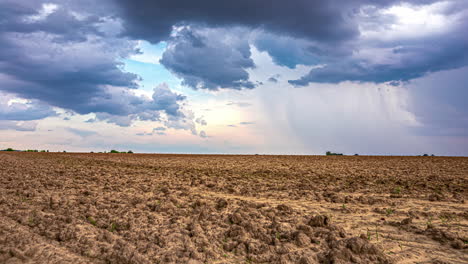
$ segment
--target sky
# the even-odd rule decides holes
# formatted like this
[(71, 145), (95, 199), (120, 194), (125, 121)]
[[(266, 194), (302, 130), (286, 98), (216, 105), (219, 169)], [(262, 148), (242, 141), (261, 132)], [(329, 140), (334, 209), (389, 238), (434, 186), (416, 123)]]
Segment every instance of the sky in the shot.
[(36, 0), (0, 0), (0, 148), (62, 150), (79, 152), (119, 150), (131, 150), (142, 153), (298, 154), (322, 154), (327, 151), (365, 155), (419, 155), (424, 154), (468, 156), (468, 0), (354, 0), (346, 1), (290, 0), (229, 1), (209, 0), (127, 0)]

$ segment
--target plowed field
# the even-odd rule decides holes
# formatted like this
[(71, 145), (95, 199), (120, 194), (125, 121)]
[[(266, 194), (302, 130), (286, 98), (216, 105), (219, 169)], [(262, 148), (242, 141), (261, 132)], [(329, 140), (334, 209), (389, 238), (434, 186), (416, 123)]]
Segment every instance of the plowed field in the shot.
[(39, 153), (0, 152), (0, 263), (291, 263), (468, 263), (468, 158), (430, 157), (305, 156), (175, 155)]

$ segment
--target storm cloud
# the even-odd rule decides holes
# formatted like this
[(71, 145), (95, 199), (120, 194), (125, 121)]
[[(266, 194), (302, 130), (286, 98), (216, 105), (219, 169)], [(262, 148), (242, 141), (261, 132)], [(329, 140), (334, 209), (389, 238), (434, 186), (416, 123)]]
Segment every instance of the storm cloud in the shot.
[[(336, 83), (348, 81), (382, 83), (387, 82), (405, 82), (422, 77), (430, 73), (459, 68), (468, 65), (468, 38), (465, 32), (468, 19), (468, 6), (446, 18), (446, 13), (450, 9), (451, 5), (434, 4), (434, 6), (427, 6), (418, 12), (426, 11), (448, 24), (443, 26), (434, 24), (432, 29), (428, 29), (421, 25), (417, 27), (410, 25), (400, 25), (396, 22), (386, 25), (389, 27), (393, 26), (396, 30), (385, 28), (370, 28), (365, 36), (350, 45), (354, 46), (351, 52), (338, 57), (332, 56), (326, 57), (318, 55), (320, 67), (312, 69), (310, 73), (297, 80), (291, 80), (290, 83), (297, 86), (304, 86), (310, 83)], [(414, 27), (414, 33), (406, 32), (410, 27)], [(418, 7), (410, 6), (414, 10), (418, 11)], [(379, 33), (381, 38), (376, 38)]]
[[(433, 0), (420, 0), (404, 1), (398, 0), (376, 1), (363, 0), (343, 1), (322, 1), (300, 0), (286, 2), (278, 0), (270, 1), (185, 1), (151, 0), (123, 1), (115, 0), (116, 13), (122, 19), (123, 35), (136, 39), (144, 39), (154, 43), (167, 40), (170, 45), (160, 62), (182, 79), (184, 84), (195, 89), (202, 88), (213, 90), (224, 88), (232, 89), (255, 88), (255, 83), (249, 80), (248, 68), (256, 67), (251, 60), (248, 45), (254, 45), (259, 50), (268, 52), (277, 64), (293, 68), (300, 64), (317, 66), (306, 75), (289, 83), (297, 86), (305, 86), (311, 83), (336, 83), (347, 81), (382, 83), (396, 81), (406, 81), (421, 77), (428, 73), (461, 67), (467, 64), (466, 51), (467, 39), (463, 35), (467, 4), (460, 0), (445, 2)], [(398, 14), (386, 12), (396, 5), (417, 10), (429, 11), (429, 15), (456, 18), (457, 21), (449, 21), (452, 26), (441, 31), (436, 28), (432, 34), (414, 37), (402, 36), (391, 39), (385, 39), (388, 34), (395, 34), (387, 29), (401, 27)], [(381, 38), (369, 37), (369, 32)]]
[(168, 42), (168, 46), (161, 60), (162, 64), (183, 80), (183, 84), (196, 89), (200, 88), (214, 90), (221, 88), (240, 89), (245, 88), (250, 89), (255, 88), (255, 84), (249, 80), (249, 75), (246, 69), (255, 67), (253, 60), (250, 58), (251, 54), (249, 44), (246, 38), (246, 31), (242, 29), (232, 29), (228, 32), (224, 29), (196, 29), (188, 27), (184, 27), (175, 32)]
[(335, 0), (329, 1), (307, 0), (284, 1), (280, 0), (258, 1), (245, 0), (231, 1), (206, 0), (200, 1), (183, 0), (179, 1), (161, 0), (154, 1), (150, 0), (139, 0), (133, 1), (115, 0), (120, 16), (124, 19), (125, 34), (137, 39), (145, 39), (155, 43), (167, 39), (172, 31), (172, 25), (191, 24), (206, 25), (210, 27), (221, 27), (244, 26), (251, 28), (263, 28), (269, 31), (301, 37), (319, 39), (329, 41), (337, 41), (357, 36), (358, 32), (356, 25), (352, 19), (354, 8), (371, 1), (360, 0), (356, 1), (339, 1)]
[[(157, 87), (154, 91), (152, 98), (137, 95), (133, 90), (138, 88), (139, 77), (135, 74), (123, 71), (122, 59), (136, 53), (136, 42), (119, 36), (121, 27), (118, 19), (111, 16), (99, 16), (80, 9), (72, 9), (80, 6), (73, 1), (57, 1), (53, 3), (38, 1), (1, 1), (0, 8), (2, 17), (0, 24), (0, 90), (38, 104), (34, 119), (42, 118), (55, 114), (45, 105), (62, 108), (80, 114), (97, 113), (100, 118), (119, 125), (129, 125), (135, 120), (158, 120), (162, 112), (170, 116), (184, 118), (179, 109), (179, 104), (185, 97), (175, 94), (167, 87)], [(3, 111), (1, 118), (22, 120), (33, 117), (19, 116), (17, 104), (13, 104), (7, 112)]]
[[(261, 51), (267, 51), (277, 64), (291, 68), (301, 65), (316, 65), (307, 75), (289, 82), (296, 86), (304, 86), (310, 83), (337, 83), (345, 81), (368, 82), (376, 83), (411, 80), (432, 72), (467, 66), (466, 46), (468, 42), (463, 33), (467, 4), (459, 0), (444, 2), (428, 0), (402, 1), (398, 0), (375, 1), (365, 0), (343, 1), (321, 1), (299, 0), (287, 2), (278, 0), (270, 1), (196, 1), (140, 0), (134, 1), (112, 0), (102, 1), (99, 8), (92, 9), (76, 1), (53, 1), (49, 2), (9, 1), (1, 2), (0, 41), (2, 48), (0, 52), (0, 71), (17, 84), (3, 85), (1, 89), (27, 99), (35, 99), (82, 114), (96, 112), (119, 116), (129, 114), (119, 105), (107, 105), (95, 103), (110, 96), (109, 87), (137, 88), (139, 77), (123, 70), (121, 60), (136, 53), (136, 40), (145, 40), (155, 43), (165, 41), (168, 45), (160, 61), (164, 66), (181, 79), (183, 84), (194, 89), (253, 89), (258, 85), (251, 80), (248, 71), (255, 67), (250, 50), (251, 44)], [(387, 38), (389, 34), (399, 34), (388, 30), (400, 26), (398, 14), (386, 12), (396, 4), (417, 10), (424, 10), (447, 19), (447, 28), (416, 37), (400, 36)], [(140, 99), (127, 97), (132, 102)], [(71, 103), (68, 99), (71, 94), (74, 99)]]

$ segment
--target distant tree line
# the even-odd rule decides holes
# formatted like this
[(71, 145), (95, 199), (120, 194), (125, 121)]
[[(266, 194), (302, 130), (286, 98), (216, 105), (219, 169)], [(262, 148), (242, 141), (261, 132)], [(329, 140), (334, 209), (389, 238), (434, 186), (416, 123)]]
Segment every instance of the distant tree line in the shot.
[(336, 153), (329, 151), (327, 151), (326, 154), (328, 156), (339, 155), (343, 155), (343, 153)]
[[(342, 153), (337, 153), (329, 151), (327, 151), (326, 154), (328, 156), (341, 156), (345, 154)], [(422, 155), (416, 155), (418, 156), (422, 156), (426, 157), (430, 156), (434, 157), (436, 155), (432, 154), (431, 155), (427, 154), (424, 154)], [(356, 153), (355, 155), (354, 153), (354, 156), (358, 156), (360, 155)]]
[(133, 154), (133, 151), (129, 150), (130, 151), (122, 151), (112, 150), (108, 153), (124, 153)]
[[(49, 152), (49, 150), (37, 150), (27, 149), (29, 150), (25, 150), (22, 152)], [(21, 150), (16, 150), (12, 148), (8, 148), (1, 151), (23, 151)]]
[[(7, 149), (0, 150), (1, 151), (9, 151), (14, 152), (12, 151), (25, 152), (49, 152), (49, 150), (40, 150), (34, 149), (20, 150), (16, 150), (12, 148), (5, 148)], [(123, 151), (112, 150), (108, 152), (107, 151), (101, 152), (98, 153), (126, 153), (131, 154), (135, 153), (131, 150), (125, 151)], [(61, 152), (65, 153), (68, 152), (64, 150)], [(94, 153), (92, 150), (90, 153)]]

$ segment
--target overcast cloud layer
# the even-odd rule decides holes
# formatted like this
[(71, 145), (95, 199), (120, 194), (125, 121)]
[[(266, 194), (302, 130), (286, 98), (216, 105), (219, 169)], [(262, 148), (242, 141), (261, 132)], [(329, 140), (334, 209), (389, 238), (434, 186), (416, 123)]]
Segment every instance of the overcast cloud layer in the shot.
[[(210, 125), (189, 107), (190, 97), (175, 90), (163, 81), (152, 84), (153, 91), (142, 92), (140, 72), (127, 72), (124, 68), (126, 60), (140, 53), (139, 42), (146, 41), (153, 44), (164, 43), (165, 48), (158, 62), (185, 86), (199, 93), (241, 92), (252, 91), (268, 85), (312, 89), (321, 85), (333, 84), (344, 89), (347, 83), (388, 87), (405, 90), (409, 98), (407, 109), (420, 125), (409, 129), (413, 134), (423, 136), (468, 137), (468, 106), (459, 98), (466, 98), (468, 69), (468, 2), (464, 0), (385, 0), (381, 1), (361, 0), (340, 1), (299, 0), (287, 1), (280, 0), (258, 1), (181, 0), (105, 0), (101, 1), (57, 0), (0, 0), (0, 130), (35, 131), (37, 126), (36, 121), (66, 113), (70, 115), (93, 115), (85, 122), (92, 123), (105, 122), (124, 127), (130, 127), (140, 121), (154, 122), (176, 130), (183, 130), (207, 140), (213, 137), (199, 127)], [(282, 72), (269, 72), (265, 79), (254, 78), (252, 74), (259, 66), (254, 59), (253, 50), (267, 53), (278, 69), (288, 69), (299, 74), (282, 75)], [(296, 128), (304, 135), (311, 127), (306, 124), (310, 118), (318, 118), (320, 113), (300, 116), (299, 112), (287, 120), (300, 120)], [(67, 131), (86, 138), (99, 134), (75, 129)], [(165, 136), (170, 132), (163, 130), (149, 131), (138, 134)], [(248, 118), (235, 123), (252, 126), (258, 124)]]

